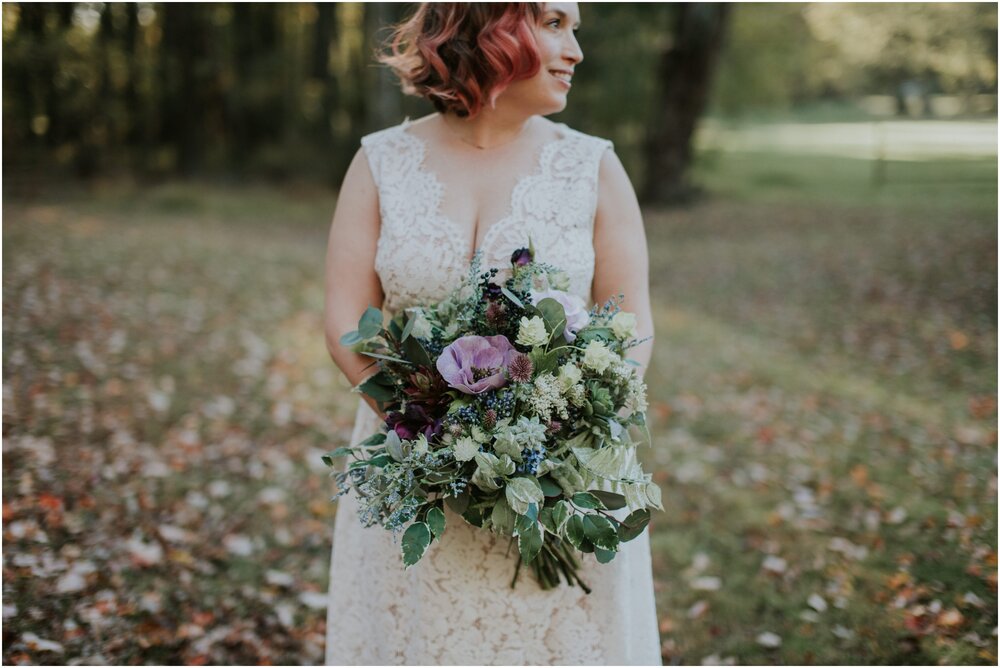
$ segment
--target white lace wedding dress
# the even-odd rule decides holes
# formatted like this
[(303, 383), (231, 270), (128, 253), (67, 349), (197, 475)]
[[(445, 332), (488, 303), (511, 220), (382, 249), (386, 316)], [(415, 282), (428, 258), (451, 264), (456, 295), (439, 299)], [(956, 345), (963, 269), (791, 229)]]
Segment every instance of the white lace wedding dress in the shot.
[[(353, 491), (339, 498), (334, 528), (327, 624), (327, 665), (661, 665), (648, 532), (621, 545), (620, 552), (609, 564), (598, 564), (593, 554), (582, 554), (581, 578), (593, 591), (588, 595), (581, 588), (566, 586), (542, 591), (528, 568), (522, 568), (516, 588), (510, 588), (517, 551), (516, 543), (507, 554), (509, 540), (468, 524), (446, 506), (447, 530), (416, 565), (404, 571), (398, 538), (380, 527), (363, 528), (357, 517), (357, 503)], [(381, 229), (375, 264), (385, 295), (384, 309), (394, 313), (409, 305), (442, 299), (467, 272), (468, 261), (463, 232), (440, 211), (445, 186), (427, 166), (427, 143), (411, 131), (409, 118), (401, 124), (366, 136), (361, 141), (380, 195)], [(525, 245), (530, 234), (538, 260), (558, 265), (571, 272), (572, 290), (589, 301), (594, 265), (593, 231), (599, 161), (612, 142), (557, 124), (558, 137), (542, 145), (533, 169), (517, 177), (507, 215), (487, 229), (483, 241), (484, 267), (508, 268), (512, 251)], [(379, 429), (379, 420), (367, 404), (360, 400), (351, 443), (356, 443)]]

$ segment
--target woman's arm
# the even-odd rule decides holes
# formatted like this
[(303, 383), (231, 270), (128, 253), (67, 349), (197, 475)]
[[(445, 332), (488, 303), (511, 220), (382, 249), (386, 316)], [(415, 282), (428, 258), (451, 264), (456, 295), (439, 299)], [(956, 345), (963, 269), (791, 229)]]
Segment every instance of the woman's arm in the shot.
[[(649, 258), (643, 221), (635, 192), (623, 165), (614, 150), (605, 150), (600, 164), (598, 200), (594, 231), (595, 267), (592, 295), (595, 304), (602, 305), (612, 297), (625, 294), (622, 310), (634, 313), (637, 319), (638, 339), (653, 336), (654, 331), (649, 291)], [(650, 340), (628, 350), (628, 357), (640, 363), (639, 374), (643, 378), (651, 359), (654, 340)]]
[[(380, 225), (378, 193), (363, 149), (359, 149), (350, 164), (339, 192), (328, 240), (325, 271), (325, 334), (327, 351), (353, 387), (377, 371), (372, 359), (354, 352), (339, 343), (342, 335), (357, 328), (358, 319), (368, 306), (381, 308), (384, 296), (374, 265), (376, 248)], [(385, 418), (372, 398), (362, 395), (379, 417)]]

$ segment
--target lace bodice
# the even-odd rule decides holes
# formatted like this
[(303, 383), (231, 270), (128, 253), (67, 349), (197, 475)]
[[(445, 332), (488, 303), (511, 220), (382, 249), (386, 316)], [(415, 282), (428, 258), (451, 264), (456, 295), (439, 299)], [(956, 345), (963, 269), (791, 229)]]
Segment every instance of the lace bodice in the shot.
[[(409, 118), (401, 124), (367, 135), (361, 141), (378, 191), (381, 222), (375, 264), (385, 295), (384, 309), (394, 313), (409, 306), (441, 300), (467, 273), (469, 261), (462, 230), (440, 210), (446, 186), (426, 165), (427, 141), (411, 132)], [(587, 135), (558, 123), (558, 136), (540, 147), (534, 171), (520, 175), (510, 195), (507, 215), (487, 227), (479, 250), (483, 251), (483, 268), (497, 267), (502, 281), (508, 275), (511, 252), (527, 245), (529, 234), (539, 260), (559, 266), (570, 274), (571, 290), (589, 302), (594, 269), (593, 225), (597, 202), (597, 182), (600, 160), (604, 150), (614, 146), (609, 140)]]
[[(648, 532), (622, 546), (621, 552), (610, 564), (598, 564), (593, 555), (583, 555), (581, 576), (594, 590), (589, 596), (574, 586), (544, 592), (525, 568), (516, 589), (509, 588), (514, 566), (507, 540), (471, 525), (445, 505), (447, 530), (415, 567), (403, 569), (399, 544), (386, 529), (361, 526), (354, 492), (340, 497), (335, 521), (330, 577), (326, 662), (331, 665), (661, 665)], [(466, 274), (469, 260), (462, 230), (440, 212), (445, 185), (425, 165), (427, 147), (422, 139), (407, 131), (410, 121), (363, 137), (362, 142), (379, 193), (381, 222), (375, 265), (385, 293), (384, 308), (391, 311), (444, 298)], [(516, 178), (507, 214), (483, 231), (483, 266), (507, 271), (512, 251), (526, 244), (529, 233), (539, 260), (559, 266), (571, 274), (571, 290), (589, 302), (594, 269), (593, 229), (600, 158), (611, 143), (558, 124), (558, 137), (539, 148), (535, 169)], [(357, 444), (382, 426), (370, 406), (359, 400), (351, 444)]]

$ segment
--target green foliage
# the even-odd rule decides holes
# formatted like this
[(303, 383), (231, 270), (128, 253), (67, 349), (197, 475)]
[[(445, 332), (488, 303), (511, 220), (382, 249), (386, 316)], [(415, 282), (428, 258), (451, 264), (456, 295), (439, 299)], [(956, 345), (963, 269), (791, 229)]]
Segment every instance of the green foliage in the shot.
[(403, 534), (401, 541), (401, 546), (404, 568), (408, 568), (418, 562), (431, 542), (431, 531), (427, 524), (423, 522), (413, 522)]

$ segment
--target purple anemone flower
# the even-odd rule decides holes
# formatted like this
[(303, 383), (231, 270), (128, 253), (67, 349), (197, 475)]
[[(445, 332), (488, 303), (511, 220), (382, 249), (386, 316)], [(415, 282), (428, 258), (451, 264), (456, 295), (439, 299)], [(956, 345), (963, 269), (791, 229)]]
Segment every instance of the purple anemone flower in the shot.
[(436, 367), (449, 386), (468, 394), (480, 394), (488, 390), (500, 388), (506, 384), (505, 374), (509, 362), (519, 353), (504, 335), (486, 336), (468, 335), (458, 339), (443, 349), (436, 363)]

